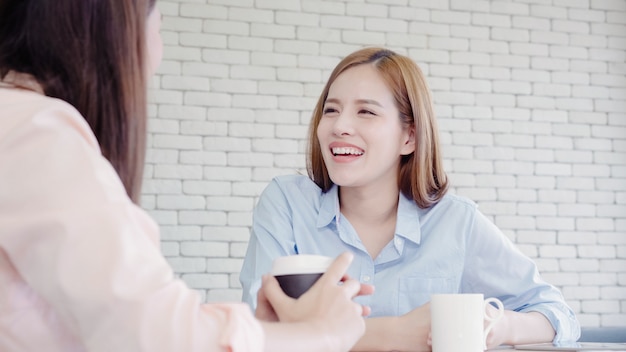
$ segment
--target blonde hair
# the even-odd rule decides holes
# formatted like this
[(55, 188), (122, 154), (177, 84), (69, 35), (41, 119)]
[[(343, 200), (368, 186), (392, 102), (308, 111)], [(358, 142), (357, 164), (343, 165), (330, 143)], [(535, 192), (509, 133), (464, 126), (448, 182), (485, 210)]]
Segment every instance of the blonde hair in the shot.
[(413, 199), (420, 208), (426, 208), (438, 202), (445, 194), (448, 188), (448, 180), (444, 171), (439, 142), (438, 131), (430, 92), (421, 70), (410, 58), (382, 48), (365, 48), (348, 55), (334, 69), (319, 98), (315, 107), (309, 129), (307, 159), (307, 175), (325, 192), (329, 190), (333, 184), (323, 159), (321, 149), (317, 135), (317, 129), (323, 114), (323, 109), (330, 87), (340, 74), (348, 69), (359, 65), (370, 64), (375, 67), (393, 94), (400, 118), (405, 128), (414, 128), (415, 152), (401, 157), (398, 184), (400, 191), (407, 197)]

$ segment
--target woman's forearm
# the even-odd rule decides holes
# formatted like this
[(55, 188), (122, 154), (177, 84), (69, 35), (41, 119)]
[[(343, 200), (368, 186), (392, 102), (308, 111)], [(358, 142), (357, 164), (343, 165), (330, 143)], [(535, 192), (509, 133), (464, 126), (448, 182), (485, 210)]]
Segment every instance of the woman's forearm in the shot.
[(366, 330), (363, 336), (355, 345), (351, 351), (355, 352), (376, 351), (430, 351), (431, 349), (427, 342), (430, 329), (430, 322), (429, 317), (425, 316), (422, 309), (418, 309), (408, 314), (398, 317), (385, 317), (369, 318), (365, 320), (366, 326)]
[[(376, 351), (430, 351), (431, 347), (427, 343), (429, 330), (429, 320), (410, 320), (411, 314), (399, 317), (383, 317), (366, 319), (366, 330), (364, 335), (352, 349), (353, 352)], [(494, 330), (498, 330), (498, 336), (491, 335), (492, 341), (487, 341), (491, 348), (501, 344), (521, 344), (549, 342), (555, 338), (555, 331), (547, 318), (542, 314), (538, 312), (521, 313), (507, 310), (503, 319), (494, 326)], [(414, 319), (418, 315), (412, 314)]]
[(394, 339), (397, 332), (395, 327), (397, 326), (398, 317), (379, 317), (375, 318), (367, 318), (365, 321), (366, 328), (365, 333), (352, 349), (353, 352), (362, 351), (388, 351), (397, 350), (394, 345)]
[(504, 344), (508, 344), (512, 345), (519, 344), (537, 343), (544, 342), (549, 342), (553, 340), (555, 336), (555, 332), (549, 320), (542, 314), (538, 312), (531, 312), (523, 313), (505, 310), (506, 326), (507, 330), (506, 337)]
[(306, 352), (339, 352), (339, 344), (334, 342), (329, 335), (324, 334), (324, 329), (316, 327), (313, 323), (289, 323), (267, 322), (261, 322), (265, 335), (265, 346), (264, 351), (271, 352), (291, 352), (295, 350)]

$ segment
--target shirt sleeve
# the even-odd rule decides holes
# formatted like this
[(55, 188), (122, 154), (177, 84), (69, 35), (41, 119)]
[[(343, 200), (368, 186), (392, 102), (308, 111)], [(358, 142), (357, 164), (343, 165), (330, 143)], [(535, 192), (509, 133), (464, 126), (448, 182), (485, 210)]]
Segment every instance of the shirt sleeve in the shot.
[(202, 304), (199, 295), (175, 277), (172, 270), (159, 250), (158, 227), (146, 213), (130, 201), (114, 169), (101, 154), (94, 136), (83, 118), (67, 104), (47, 102), (48, 106), (31, 113), (6, 108), (9, 129), (0, 133), (0, 245), (23, 280), (45, 301), (58, 317), (58, 324), (68, 330), (90, 351), (261, 351), (264, 345), (264, 335), (261, 327), (244, 304)]
[(243, 301), (249, 304), (255, 310), (257, 303), (256, 295), (261, 285), (261, 276), (270, 272), (273, 259), (280, 256), (296, 254), (295, 249), (295, 240), (293, 233), (292, 216), (284, 194), (276, 179), (273, 179), (263, 192), (253, 212), (253, 225), (246, 255), (240, 275), (240, 279), (243, 289)]
[(580, 327), (573, 311), (565, 302), (564, 298), (559, 290), (542, 279), (534, 262), (518, 250), (510, 240), (490, 221), (476, 209), (473, 225), (467, 243), (466, 263), (463, 276), (462, 290), (468, 292), (482, 292), (486, 297), (496, 297), (502, 301), (506, 309), (522, 312), (536, 311), (543, 314), (550, 322), (556, 332), (554, 341), (576, 341), (580, 334)]

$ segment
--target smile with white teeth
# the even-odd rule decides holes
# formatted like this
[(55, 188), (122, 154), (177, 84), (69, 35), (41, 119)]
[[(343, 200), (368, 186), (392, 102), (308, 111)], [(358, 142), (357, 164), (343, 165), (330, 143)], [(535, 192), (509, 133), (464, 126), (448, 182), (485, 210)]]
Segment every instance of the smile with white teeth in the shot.
[(333, 155), (362, 155), (363, 151), (360, 150), (355, 148), (343, 147), (336, 147), (331, 149)]

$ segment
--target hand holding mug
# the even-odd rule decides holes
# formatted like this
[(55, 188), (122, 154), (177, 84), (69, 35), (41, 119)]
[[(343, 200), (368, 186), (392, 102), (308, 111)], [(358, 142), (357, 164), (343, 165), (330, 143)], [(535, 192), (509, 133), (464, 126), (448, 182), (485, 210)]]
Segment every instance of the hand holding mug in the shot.
[[(335, 259), (328, 267), (325, 273), (304, 293), (297, 299), (287, 296), (274, 276), (268, 275), (264, 277), (263, 285), (259, 293), (259, 309), (264, 310), (260, 315), (272, 316), (283, 322), (307, 322), (322, 335), (333, 341), (339, 339), (336, 345), (342, 345), (344, 350), (349, 350), (359, 337), (364, 333), (365, 323), (362, 316), (369, 314), (370, 309), (352, 301), (355, 296), (373, 294), (373, 286), (361, 284), (356, 280), (348, 278), (345, 273), (353, 258), (351, 253), (346, 252)], [(261, 318), (258, 313), (257, 317)]]
[[(498, 320), (498, 323), (493, 325), (491, 330), (487, 333), (486, 338), (486, 344), (488, 349), (493, 348), (499, 346), (503, 344), (512, 344), (507, 341), (508, 334), (510, 333), (509, 322), (507, 318), (507, 312), (505, 311), (502, 318)], [(499, 309), (490, 304), (485, 307), (487, 308), (486, 315), (488, 317), (496, 317), (500, 314)], [(485, 320), (485, 327), (492, 322)]]
[[(305, 292), (312, 287), (315, 282), (326, 272), (328, 268), (333, 262), (333, 258), (319, 255), (290, 255), (276, 258), (272, 264), (270, 275), (276, 279), (281, 288), (287, 296), (298, 299)], [(278, 317), (272, 306), (269, 302), (265, 294), (265, 286), (267, 281), (272, 279), (264, 277), (262, 286), (257, 295), (257, 307), (255, 315), (258, 319), (266, 321), (279, 321)]]
[(414, 309), (399, 317), (398, 323), (395, 328), (397, 345), (395, 347), (401, 351), (430, 351), (431, 349), (430, 337), (431, 321), (430, 302), (425, 304)]

